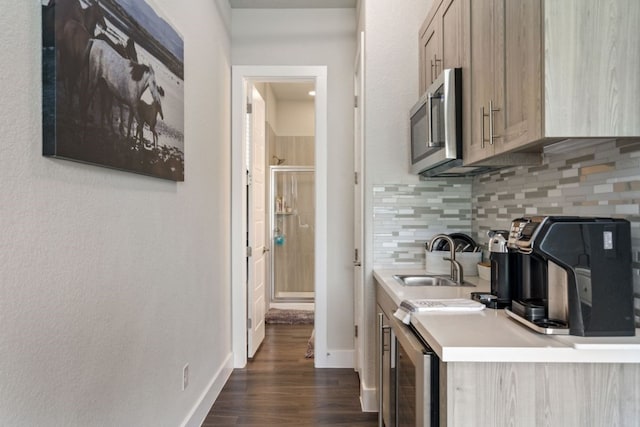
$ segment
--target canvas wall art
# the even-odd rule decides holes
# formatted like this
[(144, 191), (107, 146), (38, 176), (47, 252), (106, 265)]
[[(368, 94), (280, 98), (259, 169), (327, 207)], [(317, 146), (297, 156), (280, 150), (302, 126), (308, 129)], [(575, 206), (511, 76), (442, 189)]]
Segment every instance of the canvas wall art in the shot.
[(181, 36), (153, 3), (147, 0), (42, 0), (43, 155), (119, 169), (176, 181), (184, 181), (184, 44)]

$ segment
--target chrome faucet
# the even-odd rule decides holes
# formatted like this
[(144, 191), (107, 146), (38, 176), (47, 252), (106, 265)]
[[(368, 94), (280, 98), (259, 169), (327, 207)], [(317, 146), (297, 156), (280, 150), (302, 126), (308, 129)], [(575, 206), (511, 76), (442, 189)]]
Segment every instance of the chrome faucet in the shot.
[(449, 245), (450, 255), (448, 258), (446, 257), (442, 259), (451, 263), (451, 267), (450, 276), (451, 280), (455, 281), (458, 285), (462, 285), (464, 281), (464, 275), (463, 268), (459, 261), (455, 260), (455, 243), (452, 238), (445, 234), (438, 234), (431, 239), (429, 246), (429, 250), (433, 252), (434, 244), (436, 241), (441, 239), (447, 241)]

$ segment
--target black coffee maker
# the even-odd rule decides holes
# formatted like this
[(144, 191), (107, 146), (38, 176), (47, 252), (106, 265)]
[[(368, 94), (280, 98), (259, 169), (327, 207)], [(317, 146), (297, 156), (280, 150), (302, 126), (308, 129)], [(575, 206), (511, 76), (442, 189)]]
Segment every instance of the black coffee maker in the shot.
[(630, 223), (624, 219), (572, 217), (532, 217), (513, 220), (507, 244), (510, 250), (517, 254), (519, 274), (511, 308), (506, 310), (509, 316), (540, 333), (551, 334), (567, 334), (583, 336), (635, 336), (631, 258), (631, 242)]
[(491, 293), (495, 298), (493, 301), (494, 308), (502, 308), (510, 306), (512, 300), (515, 296), (515, 283), (518, 278), (517, 254), (509, 250), (507, 246), (507, 241), (509, 232), (505, 230), (492, 230), (488, 232), (489, 240), (489, 256), (491, 267)]
[(489, 308), (500, 309), (510, 306), (513, 298), (515, 298), (517, 289), (516, 282), (520, 278), (518, 263), (518, 254), (508, 249), (507, 244), (509, 233), (507, 230), (490, 230), (487, 234), (489, 238), (489, 242), (488, 246), (491, 271), (490, 275), (491, 290), (490, 294), (479, 292), (471, 292), (472, 299), (482, 302)]

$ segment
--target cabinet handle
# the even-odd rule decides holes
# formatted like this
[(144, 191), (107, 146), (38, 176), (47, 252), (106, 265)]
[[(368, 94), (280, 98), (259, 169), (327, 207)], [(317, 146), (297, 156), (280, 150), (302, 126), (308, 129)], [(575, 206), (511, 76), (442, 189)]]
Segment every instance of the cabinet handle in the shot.
[(427, 147), (434, 147), (435, 145), (433, 139), (433, 131), (432, 110), (432, 106), (433, 94), (428, 92), (427, 99), (427, 115), (428, 113), (427, 121), (428, 127), (427, 132), (428, 130), (428, 136)]
[(485, 117), (489, 116), (485, 113), (484, 107), (483, 105), (480, 109), (481, 117), (481, 148), (484, 149), (485, 147), (485, 143), (488, 139), (485, 139)]
[(490, 135), (489, 137), (489, 141), (491, 145), (494, 145), (494, 138), (500, 138), (500, 136), (494, 134), (494, 112), (500, 111), (499, 107), (494, 109), (492, 100), (490, 100), (489, 105), (489, 131)]
[(430, 60), (431, 69), (430, 72), (431, 73), (430, 76), (429, 84), (431, 84), (433, 82), (434, 78), (434, 64), (433, 60)]
[(442, 60), (437, 58), (437, 54), (434, 54), (434, 58), (435, 74), (435, 78), (437, 78), (439, 74), (438, 73), (438, 62), (441, 62), (442, 64)]
[(384, 313), (378, 313), (378, 336), (380, 344), (379, 352), (380, 358), (379, 369), (378, 374), (379, 378), (378, 387), (378, 402), (379, 406), (378, 417), (378, 427), (384, 427), (383, 414), (383, 383), (384, 371), (383, 367), (384, 359), (384, 355), (386, 348), (384, 341), (384, 336), (386, 331), (389, 331), (390, 327), (384, 325)]

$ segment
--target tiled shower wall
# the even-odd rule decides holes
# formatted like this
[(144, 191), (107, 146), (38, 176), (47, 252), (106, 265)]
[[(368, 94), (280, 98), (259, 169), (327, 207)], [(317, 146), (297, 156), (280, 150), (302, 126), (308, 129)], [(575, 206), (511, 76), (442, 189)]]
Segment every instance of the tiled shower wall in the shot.
[(635, 300), (636, 324), (640, 325), (640, 141), (607, 141), (595, 145), (571, 147), (566, 153), (546, 154), (541, 165), (506, 169), (477, 177), (473, 180), (473, 238), (486, 244), (486, 231), (490, 229), (508, 229), (511, 219), (527, 215), (571, 215), (612, 217), (625, 218), (631, 222), (632, 240), (632, 260)]
[(373, 228), (373, 246), (374, 268), (424, 268), (424, 243), (437, 233), (463, 232), (471, 234), (471, 180), (436, 181), (432, 180), (413, 185), (375, 185), (373, 191), (373, 207), (374, 211)]

